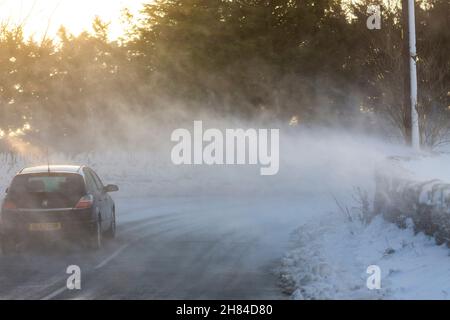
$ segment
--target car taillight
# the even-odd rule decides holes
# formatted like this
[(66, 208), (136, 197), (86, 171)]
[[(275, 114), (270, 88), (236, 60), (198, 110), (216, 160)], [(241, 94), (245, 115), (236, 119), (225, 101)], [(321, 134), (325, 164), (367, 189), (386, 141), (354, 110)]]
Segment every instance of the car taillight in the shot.
[(11, 210), (16, 209), (17, 209), (17, 207), (15, 203), (13, 201), (9, 200), (5, 200), (3, 204), (3, 209)]
[(85, 195), (87, 196), (83, 196), (78, 202), (75, 207), (75, 209), (86, 209), (91, 208), (93, 204), (93, 200), (94, 200), (92, 195)]

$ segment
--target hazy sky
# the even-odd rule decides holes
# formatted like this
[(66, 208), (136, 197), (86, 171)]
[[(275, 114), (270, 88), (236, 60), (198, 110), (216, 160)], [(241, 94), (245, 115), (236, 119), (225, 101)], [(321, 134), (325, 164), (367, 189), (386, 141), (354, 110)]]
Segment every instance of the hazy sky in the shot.
[(119, 21), (121, 9), (127, 7), (133, 12), (137, 12), (143, 2), (152, 2), (141, 0), (0, 0), (0, 20), (12, 23), (25, 23), (25, 31), (26, 35), (33, 35), (38, 38), (43, 36), (48, 27), (48, 32), (49, 36), (54, 36), (61, 25), (65, 25), (72, 33), (78, 34), (85, 29), (89, 29), (96, 14), (106, 21), (111, 21), (110, 32), (110, 37), (115, 38), (122, 33), (122, 28)]

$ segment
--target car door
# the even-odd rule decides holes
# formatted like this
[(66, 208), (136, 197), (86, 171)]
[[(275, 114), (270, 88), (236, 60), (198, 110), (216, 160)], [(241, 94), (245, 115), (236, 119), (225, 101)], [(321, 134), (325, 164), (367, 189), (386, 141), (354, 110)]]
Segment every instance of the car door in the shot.
[[(108, 220), (108, 218), (104, 216), (104, 207), (103, 209), (104, 204), (102, 191), (100, 190), (99, 189), (91, 172), (87, 167), (83, 171), (85, 176), (87, 189), (88, 189), (88, 192), (94, 196), (94, 209), (96, 210), (96, 214), (99, 214), (102, 221), (107, 220)], [(104, 226), (104, 224), (101, 225)]]
[(100, 199), (101, 199), (101, 210), (102, 218), (104, 221), (108, 221), (108, 223), (105, 223), (104, 226), (107, 230), (112, 217), (112, 208), (110, 199), (109, 195), (105, 191), (104, 186), (102, 182), (96, 173), (92, 169), (88, 169), (93, 178), (98, 190)]

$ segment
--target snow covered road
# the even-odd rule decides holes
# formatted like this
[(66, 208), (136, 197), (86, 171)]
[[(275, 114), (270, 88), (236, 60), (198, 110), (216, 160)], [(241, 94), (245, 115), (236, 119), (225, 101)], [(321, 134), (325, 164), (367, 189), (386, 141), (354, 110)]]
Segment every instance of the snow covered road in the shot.
[[(282, 293), (275, 270), (288, 246), (289, 232), (304, 221), (308, 215), (306, 211), (316, 199), (309, 195), (302, 201), (295, 197), (194, 197), (122, 198), (117, 201), (119, 216), (117, 239), (110, 243), (99, 253), (86, 253), (79, 249), (42, 250), (25, 255), (3, 258), (0, 268), (0, 299), (7, 299), (210, 299), (284, 299), (290, 297)], [(65, 272), (68, 265), (79, 265), (82, 273), (81, 290), (66, 291), (65, 284), (68, 276)]]

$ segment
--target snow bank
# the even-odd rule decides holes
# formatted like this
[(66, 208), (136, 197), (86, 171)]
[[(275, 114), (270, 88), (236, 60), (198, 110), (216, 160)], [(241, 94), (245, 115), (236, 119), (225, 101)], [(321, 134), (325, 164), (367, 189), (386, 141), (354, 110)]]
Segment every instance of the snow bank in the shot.
[[(292, 248), (284, 257), (280, 271), (282, 286), (296, 299), (450, 299), (450, 284), (449, 249), (444, 245), (435, 245), (450, 239), (450, 155), (411, 155), (400, 157), (394, 157), (379, 163), (376, 170), (376, 191), (374, 207), (376, 213), (382, 213), (373, 218), (368, 225), (361, 219), (352, 218), (352, 209), (347, 216), (340, 214), (331, 214), (319, 220), (313, 220), (301, 226), (293, 235)], [(365, 284), (369, 275), (365, 272), (371, 264), (381, 267), (382, 279), (380, 290), (369, 290)]]
[(412, 220), (416, 232), (420, 231), (435, 237), (437, 243), (446, 242), (450, 245), (450, 179), (447, 175), (450, 170), (449, 155), (421, 156), (419, 157), (394, 158), (384, 162), (378, 167), (376, 174), (376, 190), (374, 200), (374, 208), (376, 213), (382, 214), (384, 218), (402, 226), (407, 218)]
[[(394, 224), (387, 222), (379, 215), (367, 226), (357, 219), (351, 222), (337, 214), (332, 214), (319, 221), (313, 221), (302, 226), (293, 234), (293, 249), (286, 254), (280, 271), (283, 287), (292, 294), (292, 299), (450, 299), (450, 283), (449, 250), (443, 246), (436, 246), (433, 239), (421, 233), (415, 235), (411, 225), (405, 229), (400, 229)], [(365, 284), (369, 275), (366, 271), (369, 265), (378, 265), (381, 269), (381, 290), (369, 290)]]

